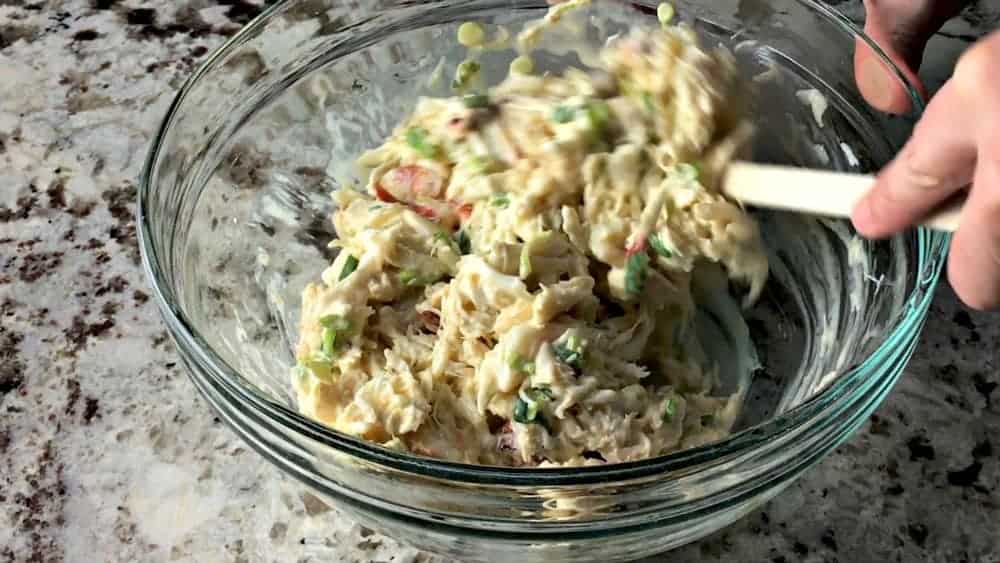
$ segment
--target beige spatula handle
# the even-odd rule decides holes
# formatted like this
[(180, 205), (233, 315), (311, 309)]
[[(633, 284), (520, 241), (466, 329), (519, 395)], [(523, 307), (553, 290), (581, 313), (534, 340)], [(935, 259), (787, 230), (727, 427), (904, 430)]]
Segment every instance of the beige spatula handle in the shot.
[[(872, 186), (873, 177), (865, 175), (736, 161), (731, 164), (723, 180), (722, 189), (724, 194), (747, 205), (837, 217), (849, 217), (854, 206)], [(937, 210), (926, 217), (921, 223), (925, 227), (948, 232), (952, 232), (957, 229), (962, 201)]]

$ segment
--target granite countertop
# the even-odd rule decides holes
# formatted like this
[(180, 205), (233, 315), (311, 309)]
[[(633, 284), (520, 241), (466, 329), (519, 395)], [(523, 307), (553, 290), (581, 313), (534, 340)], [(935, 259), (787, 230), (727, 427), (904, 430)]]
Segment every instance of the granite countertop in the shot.
[[(260, 11), (260, 3), (240, 0), (4, 0), (0, 2), (0, 428), (0, 562), (55, 561), (426, 561), (437, 560), (362, 528), (268, 465), (215, 419), (181, 369), (141, 274), (133, 215), (138, 172), (152, 134), (178, 86), (202, 57)], [(963, 310), (947, 287), (940, 288), (919, 347), (901, 383), (861, 431), (771, 503), (726, 530), (655, 561), (1000, 561), (995, 539), (1000, 511), (1000, 372), (1000, 317)], [(925, 74), (932, 88), (941, 84), (957, 54), (976, 32), (1000, 20), (990, 0), (983, 0), (935, 39)], [(848, 0), (837, 4), (853, 17), (860, 17), (860, 3)]]

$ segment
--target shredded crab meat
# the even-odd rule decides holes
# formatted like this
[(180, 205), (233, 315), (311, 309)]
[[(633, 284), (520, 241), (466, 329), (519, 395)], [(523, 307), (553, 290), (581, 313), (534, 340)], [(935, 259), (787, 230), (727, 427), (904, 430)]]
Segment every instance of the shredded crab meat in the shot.
[[(338, 256), (319, 281), (305, 288), (294, 381), (301, 411), (339, 431), (413, 453), (468, 463), (514, 466), (576, 466), (637, 460), (720, 439), (728, 432), (737, 406), (729, 396), (715, 396), (716, 374), (691, 325), (697, 314), (690, 285), (708, 263), (746, 289), (747, 304), (757, 299), (769, 270), (756, 224), (740, 207), (720, 196), (716, 183), (722, 170), (751, 136), (744, 114), (745, 92), (728, 51), (703, 47), (689, 27), (668, 25), (609, 41), (602, 53), (600, 71), (537, 75), (516, 72), (488, 92), (461, 91), (452, 98), (424, 98), (384, 144), (363, 154), (358, 163), (369, 172), (363, 189), (335, 192)], [(519, 36), (517, 44), (525, 55), (548, 27), (572, 19), (585, 0), (558, 5)], [(479, 47), (487, 31), (467, 25), (463, 38)]]

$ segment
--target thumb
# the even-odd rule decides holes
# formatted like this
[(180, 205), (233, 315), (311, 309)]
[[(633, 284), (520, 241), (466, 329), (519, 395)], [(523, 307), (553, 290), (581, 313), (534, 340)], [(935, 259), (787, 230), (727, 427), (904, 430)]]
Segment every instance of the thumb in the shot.
[[(865, 32), (900, 70), (907, 80), (915, 86), (922, 98), (927, 99), (926, 89), (917, 75), (927, 42), (945, 22), (956, 15), (968, 4), (970, 0), (865, 0), (866, 15)], [(869, 103), (877, 109), (892, 113), (908, 113), (911, 109), (911, 100), (904, 86), (896, 77), (894, 73), (875, 53), (865, 41), (859, 39), (856, 44), (854, 62), (856, 79), (859, 90)]]

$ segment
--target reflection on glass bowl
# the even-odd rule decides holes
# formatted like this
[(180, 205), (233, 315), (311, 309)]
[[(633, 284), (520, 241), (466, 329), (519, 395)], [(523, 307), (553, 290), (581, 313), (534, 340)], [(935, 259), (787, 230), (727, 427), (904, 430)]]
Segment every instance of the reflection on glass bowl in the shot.
[[(277, 3), (214, 54), (185, 85), (170, 110), (149, 155), (141, 185), (139, 216), (143, 257), (160, 308), (194, 383), (221, 417), (265, 458), (370, 526), (422, 548), (472, 561), (626, 560), (675, 547), (725, 526), (770, 498), (844, 440), (873, 411), (898, 378), (915, 345), (944, 256), (946, 236), (920, 230), (879, 242), (861, 241), (847, 222), (756, 211), (769, 252), (773, 273), (760, 304), (747, 313), (747, 327), (762, 366), (754, 372), (735, 434), (724, 441), (641, 462), (571, 469), (513, 469), (456, 464), (394, 452), (339, 434), (298, 414), (288, 376), (297, 329), (299, 293), (332, 259), (329, 192), (351, 175), (351, 162), (362, 150), (379, 144), (422, 94), (447, 94), (447, 80), (436, 88), (426, 80), (439, 65), (452, 73), (465, 54), (454, 38), (459, 23), (472, 20), (515, 27), (544, 13), (545, 1), (473, 0), (343, 2), (334, 0), (291, 0)], [(861, 34), (843, 17), (812, 0), (722, 0), (675, 3), (679, 15), (708, 39), (731, 47), (748, 79), (755, 76), (755, 159), (856, 171), (874, 171), (891, 157), (912, 120), (885, 116), (865, 106), (852, 81), (850, 51)], [(607, 1), (596, 6), (619, 19), (654, 17), (655, 3)], [(487, 80), (497, 82), (515, 53), (495, 52), (483, 59)], [(539, 65), (566, 66), (573, 53), (552, 48), (538, 56)], [(594, 24), (587, 32), (596, 42), (616, 32), (615, 24)], [(828, 104), (820, 116), (810, 102), (819, 94)]]

